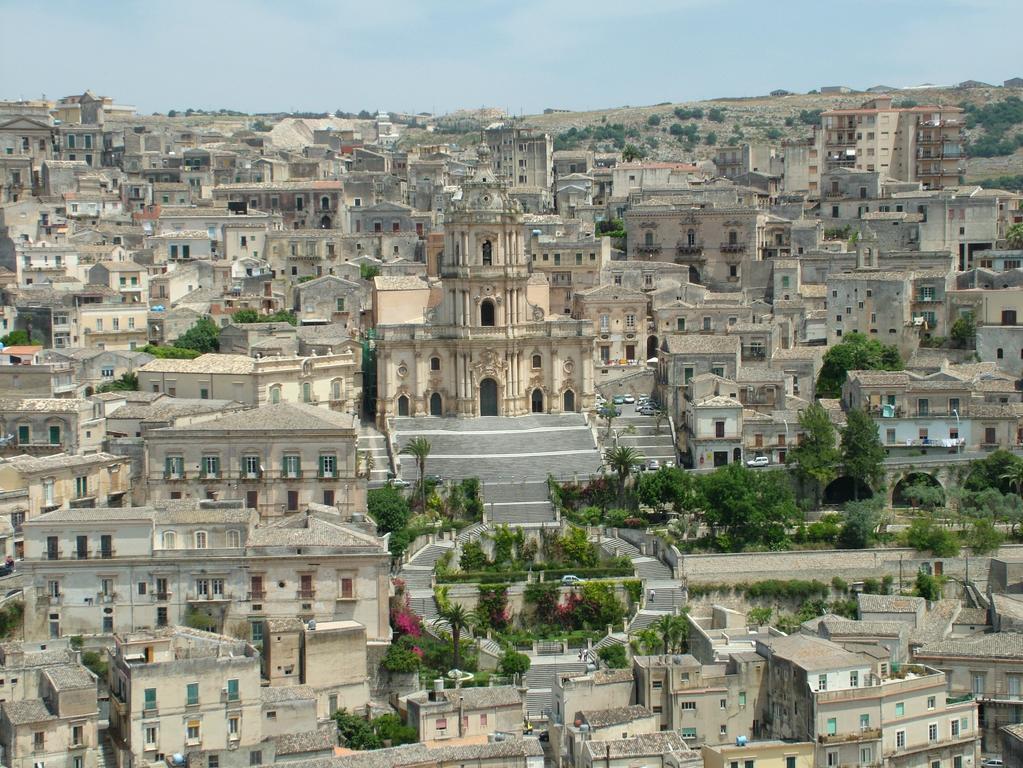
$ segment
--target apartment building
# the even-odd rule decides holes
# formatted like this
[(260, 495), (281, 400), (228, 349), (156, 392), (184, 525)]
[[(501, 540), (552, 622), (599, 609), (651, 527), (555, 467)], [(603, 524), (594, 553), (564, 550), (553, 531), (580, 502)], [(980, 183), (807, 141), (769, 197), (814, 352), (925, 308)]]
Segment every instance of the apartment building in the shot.
[(342, 517), (335, 509), (313, 504), (302, 513), (259, 525), (257, 513), (243, 508), (241, 502), (165, 502), (148, 507), (56, 510), (24, 523), (25, 557), (22, 567), (25, 596), (25, 637), (31, 639), (130, 632), (145, 628), (197, 624), (262, 642), (264, 619), (297, 616), (305, 620), (359, 622), (370, 642), (388, 641), (390, 633), (387, 614), (389, 556), (383, 540), (375, 535), (373, 524)]
[(3, 750), (3, 763), (11, 768), (39, 768), (44, 765), (59, 768), (95, 768), (97, 764), (98, 736), (98, 696), (96, 675), (77, 663), (66, 663), (48, 667), (39, 674), (36, 681), (23, 680), (28, 696), (17, 700), (6, 700), (0, 710), (0, 746)]
[(755, 740), (741, 744), (703, 745), (701, 751), (704, 768), (745, 768), (750, 765), (754, 768), (813, 768), (815, 764), (815, 745), (809, 742), (794, 742), (775, 740)]
[(665, 728), (658, 729), (658, 718), (646, 707), (638, 704), (607, 709), (585, 709), (576, 712), (571, 722), (566, 724), (566, 762), (575, 768), (581, 768), (587, 764), (587, 748), (591, 748), (594, 754), (599, 755), (602, 747), (606, 751), (615, 746), (623, 739), (633, 738), (637, 736), (658, 733)]
[(847, 410), (853, 408), (865, 409), (875, 418), (881, 440), (890, 450), (899, 448), (917, 450), (921, 447), (945, 448), (949, 451), (987, 449), (1010, 446), (1017, 442), (1017, 418), (1011, 404), (986, 404), (978, 393), (976, 384), (971, 377), (947, 369), (927, 374), (904, 371), (850, 371), (843, 386), (842, 403)]
[(139, 349), (148, 343), (148, 306), (140, 301), (133, 303), (121, 303), (116, 300), (79, 305), (77, 312), (81, 346), (90, 349), (127, 351)]
[(865, 102), (860, 108), (829, 110), (821, 114), (822, 145), (824, 156), (824, 171), (842, 167), (879, 172), (903, 181), (920, 181), (926, 189), (936, 189), (957, 184), (964, 167), (962, 141), (964, 124), (962, 108), (935, 105), (895, 108), (891, 96), (884, 95)]
[(538, 132), (533, 129), (515, 127), (511, 124), (498, 123), (487, 128), (484, 134), (484, 141), (490, 148), (494, 170), (498, 177), (508, 183), (513, 191), (524, 192), (529, 189), (532, 193), (531, 206), (526, 203), (525, 212), (538, 212), (551, 208), (554, 179), (553, 140), (549, 134)]
[(952, 638), (929, 644), (916, 649), (914, 657), (917, 662), (941, 669), (947, 680), (948, 696), (957, 698), (972, 699), (977, 703), (982, 752), (995, 753), (999, 751), (1000, 730), (1004, 727), (1016, 724), (1019, 720), (1018, 712), (1023, 700), (1023, 634), (1012, 632), (996, 632), (972, 637)]
[(421, 742), (437, 742), (491, 734), (497, 732), (521, 732), (523, 721), (523, 691), (513, 686), (501, 686), (482, 688), (443, 689), (443, 681), (437, 680), (431, 690), (410, 695), (406, 699), (408, 725), (417, 729)]
[(104, 261), (90, 267), (88, 275), (90, 283), (103, 285), (118, 293), (121, 303), (132, 304), (144, 303), (148, 300), (149, 292), (149, 274), (147, 268), (132, 261)]
[(213, 198), (216, 204), (223, 204), (229, 207), (243, 205), (250, 209), (281, 216), (285, 229), (343, 229), (345, 222), (343, 199), (343, 182), (328, 180), (289, 181), (221, 184), (213, 189)]
[(22, 522), (52, 510), (97, 506), (119, 506), (126, 494), (130, 494), (132, 482), (129, 459), (101, 452), (86, 455), (72, 455), (61, 453), (44, 456), (21, 455), (0, 460), (0, 516), (8, 520), (14, 533), (13, 546), (15, 557), (23, 556)]
[(120, 765), (143, 765), (159, 762), (174, 754), (199, 752), (223, 767), (263, 763), (260, 659), (254, 647), (245, 641), (181, 627), (121, 632), (114, 636), (114, 649), (109, 656), (108, 681), (110, 693), (110, 731)]
[(592, 332), (596, 337), (596, 362), (603, 365), (616, 364), (630, 364), (647, 359), (648, 296), (644, 293), (612, 285), (592, 287), (574, 294), (572, 317), (592, 323)]
[(553, 311), (567, 316), (571, 313), (574, 294), (600, 285), (601, 272), (611, 257), (611, 240), (605, 237), (590, 239), (583, 237), (555, 236), (531, 234), (525, 244), (531, 273), (546, 273), (550, 286), (550, 306)]
[(687, 388), (691, 380), (700, 373), (711, 373), (716, 376), (733, 380), (740, 365), (741, 351), (741, 339), (736, 336), (677, 333), (668, 333), (663, 336), (658, 353), (657, 376), (658, 401), (665, 406), (676, 423), (681, 423), (687, 407)]
[(350, 514), (364, 509), (365, 491), (357, 466), (357, 429), (353, 415), (297, 403), (282, 403), (228, 414), (197, 422), (150, 430), (145, 433), (149, 494), (151, 500), (217, 498), (242, 500), (247, 508), (258, 510), (263, 517), (276, 517), (300, 510), (310, 503), (336, 506)]
[(677, 732), (690, 745), (732, 743), (739, 737), (752, 738), (755, 734), (762, 680), (765, 675), (766, 661), (755, 653), (748, 651), (729, 654), (723, 663), (703, 664), (691, 655), (633, 656), (633, 670), (636, 682), (636, 701), (652, 711), (658, 723), (656, 730)]
[(944, 673), (922, 665), (892, 665), (885, 649), (862, 644), (851, 645), (854, 651), (830, 641), (803, 634), (758, 641), (758, 652), (768, 660), (765, 689), (771, 693), (760, 701), (761, 724), (773, 738), (816, 742), (815, 765), (821, 767), (846, 765), (929, 766), (936, 764), (960, 768), (977, 765), (979, 737), (976, 702), (949, 697)]
[(47, 455), (55, 453), (80, 454), (96, 453), (101, 449), (105, 434), (104, 421), (96, 403), (82, 398), (0, 398), (0, 435), (12, 435), (20, 452), (35, 455)]

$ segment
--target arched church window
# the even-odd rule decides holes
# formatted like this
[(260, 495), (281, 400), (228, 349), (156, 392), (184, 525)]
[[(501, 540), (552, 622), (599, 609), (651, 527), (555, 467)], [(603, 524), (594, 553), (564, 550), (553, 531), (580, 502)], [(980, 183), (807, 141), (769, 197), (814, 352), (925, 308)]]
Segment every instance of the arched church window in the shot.
[(493, 262), (492, 249), (492, 243), (488, 240), (482, 244), (482, 262), (484, 266), (491, 266)]
[(653, 233), (648, 231), (644, 236), (644, 244), (651, 247), (654, 243), (654, 237)]
[(692, 229), (687, 230), (687, 245), (691, 246), (695, 245), (696, 239), (696, 232)]

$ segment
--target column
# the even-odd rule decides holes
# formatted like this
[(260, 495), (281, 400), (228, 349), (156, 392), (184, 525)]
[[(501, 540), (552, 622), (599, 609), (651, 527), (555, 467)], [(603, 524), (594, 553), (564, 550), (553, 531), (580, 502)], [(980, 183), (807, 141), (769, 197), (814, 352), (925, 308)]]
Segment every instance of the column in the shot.
[(559, 390), (559, 381), (562, 375), (560, 354), (557, 345), (552, 345), (552, 360), (550, 368), (550, 373), (548, 377), (549, 397), (550, 402), (547, 403), (548, 411), (556, 410), (560, 412), (563, 404), (560, 399)]

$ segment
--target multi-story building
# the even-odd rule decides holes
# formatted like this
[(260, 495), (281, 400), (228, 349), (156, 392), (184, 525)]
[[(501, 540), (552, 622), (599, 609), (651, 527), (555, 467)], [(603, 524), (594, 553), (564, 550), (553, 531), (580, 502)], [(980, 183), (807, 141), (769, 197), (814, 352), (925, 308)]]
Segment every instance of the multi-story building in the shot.
[(500, 686), (485, 688), (463, 688), (459, 690), (444, 689), (441, 681), (436, 681), (433, 689), (408, 696), (406, 700), (408, 724), (416, 729), (420, 740), (426, 742), (440, 742), (451, 739), (460, 739), (500, 732), (521, 732), (523, 721), (523, 692), (515, 686)]
[(191, 423), (150, 430), (145, 433), (149, 494), (151, 500), (219, 498), (243, 500), (246, 508), (258, 510), (263, 517), (274, 517), (297, 511), (310, 503), (336, 506), (350, 514), (364, 509), (366, 491), (357, 466), (357, 429), (353, 415), (296, 403), (283, 403), (231, 413)]
[(892, 665), (886, 651), (878, 646), (854, 645), (855, 652), (831, 641), (806, 635), (792, 635), (758, 642), (758, 652), (769, 661), (764, 683), (767, 694), (760, 700), (760, 724), (772, 738), (816, 742), (816, 767), (848, 765), (929, 766), (936, 764), (964, 768), (978, 763), (978, 737), (977, 704), (971, 699), (954, 698), (948, 694), (944, 673), (922, 665)]
[[(108, 671), (110, 698), (110, 729), (120, 765), (147, 765), (175, 754), (200, 752), (226, 766), (262, 763), (262, 725), (260, 659), (254, 647), (245, 641), (179, 627), (124, 632), (115, 635)], [(251, 763), (254, 751), (259, 758)], [(236, 751), (244, 756), (236, 760)]]
[(122, 351), (140, 349), (148, 343), (148, 306), (140, 301), (135, 303), (121, 303), (117, 301), (106, 301), (79, 305), (77, 312), (81, 346), (93, 349)]
[(592, 323), (592, 333), (597, 337), (596, 348), (597, 361), (604, 365), (615, 363), (628, 364), (645, 361), (647, 352), (648, 296), (644, 293), (612, 285), (604, 285), (580, 291), (575, 294), (572, 316)]
[(30, 680), (21, 681), (31, 697), (5, 701), (0, 711), (0, 746), (3, 750), (4, 764), (14, 768), (39, 768), (47, 765), (59, 768), (96, 768), (99, 744), (97, 727), (98, 721), (98, 703), (97, 680), (93, 673), (76, 663), (67, 663), (48, 667), (40, 672), (36, 687), (29, 687)]
[[(550, 209), (554, 180), (553, 140), (549, 134), (509, 124), (498, 123), (485, 130), (484, 140), (489, 147), (493, 161), (493, 172), (510, 186), (513, 197), (523, 202), (527, 212), (535, 212)], [(523, 201), (521, 194), (531, 192), (532, 200)], [(535, 203), (531, 207), (528, 202)]]
[(550, 306), (553, 312), (567, 315), (571, 313), (573, 297), (575, 293), (599, 286), (601, 279), (601, 273), (611, 256), (611, 240), (605, 237), (589, 239), (581, 237), (566, 237), (531, 235), (526, 246), (531, 272), (546, 274), (550, 285)]
[(659, 402), (669, 410), (669, 414), (678, 424), (682, 421), (687, 405), (687, 390), (691, 380), (699, 374), (710, 373), (723, 378), (734, 380), (740, 364), (741, 352), (741, 341), (738, 336), (679, 333), (664, 334), (658, 353), (657, 384)]
[(328, 355), (304, 357), (275, 357), (257, 358), (244, 355), (204, 354), (192, 360), (155, 359), (138, 369), (139, 389), (146, 392), (161, 392), (175, 397), (232, 400), (250, 405), (270, 405), (287, 402), (328, 406), (334, 410), (354, 412), (361, 399), (361, 347), (349, 340)]
[(1019, 720), (1018, 713), (1023, 700), (1023, 634), (1015, 632), (996, 632), (991, 634), (942, 640), (916, 649), (914, 657), (917, 662), (942, 669), (946, 677), (949, 697), (974, 698), (978, 707), (978, 722), (981, 728), (981, 748), (986, 753), (997, 753), (999, 749), (999, 732), (1003, 727), (1016, 724)]
[(658, 721), (658, 730), (667, 730), (679, 733), (688, 745), (733, 743), (740, 737), (752, 738), (755, 734), (758, 717), (758, 701), (764, 694), (762, 687), (767, 661), (753, 652), (731, 654), (725, 663), (703, 664), (691, 655), (633, 656), (633, 669), (636, 680), (636, 700), (653, 712)]
[(24, 524), (25, 558), (20, 567), (24, 574), (26, 639), (40, 639), (73, 635), (125, 633), (148, 627), (195, 624), (262, 642), (264, 620), (297, 616), (305, 620), (359, 622), (370, 643), (388, 642), (390, 633), (387, 610), (389, 555), (383, 540), (376, 536), (372, 524), (344, 519), (334, 509), (316, 505), (301, 513), (258, 526), (258, 515), (237, 502), (162, 502), (152, 507), (75, 509), (50, 512)]
[(259, 211), (282, 216), (285, 229), (297, 228), (342, 229), (345, 224), (343, 200), (343, 182), (327, 180), (303, 180), (259, 183), (222, 184), (213, 189), (214, 202), (221, 204), (240, 204)]
[(703, 745), (701, 749), (704, 768), (738, 768), (751, 765), (757, 768), (815, 768), (815, 745), (809, 742), (797, 742), (774, 740), (757, 740), (739, 744)]
[(46, 455), (62, 452), (70, 454), (86, 454), (99, 452), (106, 434), (104, 422), (96, 404), (86, 399), (78, 398), (0, 398), (0, 435), (12, 435), (15, 439), (11, 445), (16, 446), (19, 452), (34, 455)]
[(868, 101), (859, 108), (829, 110), (822, 113), (821, 120), (824, 170), (843, 167), (869, 171), (876, 171), (902, 181), (921, 181), (926, 189), (936, 189), (957, 184), (964, 165), (962, 144), (963, 112), (962, 108), (932, 105), (899, 108), (892, 105), (892, 96), (884, 95)]

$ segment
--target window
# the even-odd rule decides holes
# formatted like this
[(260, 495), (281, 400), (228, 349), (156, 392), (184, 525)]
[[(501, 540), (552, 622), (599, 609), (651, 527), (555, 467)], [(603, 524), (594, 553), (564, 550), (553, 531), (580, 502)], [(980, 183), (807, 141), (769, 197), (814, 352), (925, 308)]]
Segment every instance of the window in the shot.
[(244, 475), (248, 478), (258, 478), (260, 475), (260, 457), (257, 455), (245, 455), (242, 461)]
[(342, 599), (352, 599), (355, 597), (354, 592), (354, 580), (350, 577), (342, 577), (340, 580), (340, 595)]
[(828, 689), (827, 682), (827, 674), (823, 674), (818, 676), (818, 680), (817, 691), (825, 691)]
[(927, 710), (934, 710), (936, 703), (936, 697), (930, 695), (927, 699)]
[(281, 399), (281, 389), (279, 385), (275, 385), (270, 388), (269, 398), (271, 404), (276, 404), (280, 403)]
[(207, 759), (207, 768), (220, 768), (219, 763), (219, 756), (215, 754), (210, 754)]
[(249, 758), (250, 766), (258, 766), (262, 764), (262, 755), (261, 750), (254, 750), (250, 751)]
[(901, 703), (896, 703), (895, 708), (895, 717), (903, 717), (905, 714), (905, 707), (904, 703), (900, 702)]
[(832, 736), (837, 734), (837, 718), (829, 718), (827, 721), (827, 735)]
[(158, 725), (146, 725), (144, 729), (144, 736), (145, 744), (147, 749), (156, 747), (158, 740)]
[(685, 318), (679, 317), (676, 322), (677, 326), (677, 331), (681, 332), (685, 332)]
[(337, 464), (336, 454), (324, 454), (319, 457), (319, 473), (321, 478), (332, 478), (336, 476)]
[(196, 549), (203, 549), (207, 548), (208, 544), (208, 539), (206, 531), (196, 531), (194, 536), (195, 546)]
[(682, 701), (680, 707), (683, 710), (690, 710), (694, 711), (698, 708), (695, 701)]
[(727, 735), (727, 725), (722, 723), (719, 727), (719, 736), (722, 737), (726, 737)]
[(682, 738), (687, 739), (697, 739), (697, 733), (696, 728), (681, 728), (681, 734)]
[(435, 721), (435, 728), (438, 730), (446, 730), (447, 726), (447, 718), (437, 718)]
[(719, 709), (723, 710), (727, 709), (727, 699), (719, 699)]
[(228, 735), (230, 740), (236, 740), (240, 737), (239, 728), (239, 717), (233, 716), (228, 719)]
[(905, 748), (906, 744), (906, 733), (903, 729), (896, 732), (896, 748), (901, 749)]
[(715, 421), (715, 438), (725, 438), (725, 421)]
[(34, 751), (40, 752), (45, 750), (45, 732), (35, 732), (33, 735), (33, 747)]
[(286, 478), (296, 478), (300, 477), (301, 468), (300, 465), (300, 456), (296, 454), (288, 454), (283, 457), (283, 473)]
[(313, 401), (312, 395), (311, 382), (303, 382), (302, 387), (302, 402), (309, 403)]
[(186, 744), (197, 744), (200, 739), (200, 722), (196, 720), (188, 722), (186, 730)]
[(202, 458), (203, 466), (203, 476), (206, 478), (218, 478), (220, 466), (219, 461), (219, 456), (213, 455), (207, 455)]
[(18, 442), (21, 444), (28, 444), (31, 440), (31, 430), (29, 425), (20, 425), (18, 428)]
[(89, 485), (87, 476), (77, 476), (75, 479), (75, 494), (76, 498), (81, 498), (89, 496)]
[(954, 719), (950, 721), (951, 733), (951, 737), (954, 739), (959, 737), (960, 733), (960, 723), (958, 719)]
[(938, 725), (935, 723), (930, 723), (928, 726), (928, 739), (930, 742), (934, 742), (938, 740)]
[(435, 357), (431, 357), (430, 364), (431, 371), (441, 371), (441, 361), (439, 357), (433, 356)]
[(740, 708), (744, 708), (746, 705), (746, 691), (740, 691), (738, 697), (738, 704)]
[(636, 314), (625, 314), (625, 323), (626, 329), (631, 330), (635, 330), (636, 326)]
[(870, 726), (870, 717), (869, 713), (865, 713), (860, 715), (859, 719), (860, 727), (861, 731), (868, 730)]
[(157, 709), (157, 692), (156, 688), (146, 688), (144, 691), (144, 710), (153, 710)]
[(839, 760), (839, 752), (836, 750), (831, 750), (826, 753), (826, 765), (830, 768), (836, 768), (840, 765)]
[(974, 672), (972, 675), (972, 680), (973, 686), (971, 691), (975, 694), (983, 694), (986, 690), (986, 673), (980, 672)]
[(194, 706), (199, 704), (199, 685), (196, 681), (192, 683), (188, 683), (186, 687), (186, 706)]
[(796, 756), (786, 756), (786, 768), (796, 768), (797, 762), (796, 764), (797, 759)]
[(227, 697), (228, 701), (239, 701), (239, 679), (228, 679), (227, 684)]

